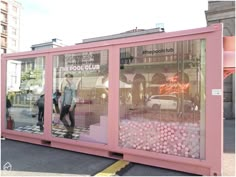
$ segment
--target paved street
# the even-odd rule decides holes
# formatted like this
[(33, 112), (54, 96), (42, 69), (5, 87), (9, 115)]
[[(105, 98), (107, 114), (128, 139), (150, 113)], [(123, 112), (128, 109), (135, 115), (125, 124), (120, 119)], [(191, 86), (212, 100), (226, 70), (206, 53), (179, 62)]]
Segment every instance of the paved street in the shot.
[[(9, 173), (5, 171), (2, 171), (2, 175), (15, 175), (19, 176), (30, 175), (56, 175), (54, 176), (65, 175), (91, 176), (96, 174), (115, 162), (116, 160), (95, 156), (79, 153), (46, 147), (27, 143), (19, 142), (11, 140), (2, 140), (1, 143), (1, 157), (2, 161), (1, 168), (2, 169), (4, 164), (9, 161), (12, 166), (12, 171)], [(235, 120), (224, 120), (224, 151), (223, 162), (224, 176), (235, 176)], [(121, 171), (118, 175), (123, 176), (190, 176), (194, 174), (191, 174), (165, 169), (132, 163), (125, 171)]]
[(223, 164), (223, 175), (226, 176), (234, 176), (236, 175), (235, 172), (235, 120), (225, 120), (224, 123), (224, 147)]

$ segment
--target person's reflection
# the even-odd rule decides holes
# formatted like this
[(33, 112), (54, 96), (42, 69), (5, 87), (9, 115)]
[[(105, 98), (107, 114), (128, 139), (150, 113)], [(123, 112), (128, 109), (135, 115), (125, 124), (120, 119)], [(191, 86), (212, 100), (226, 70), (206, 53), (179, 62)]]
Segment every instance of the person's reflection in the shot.
[(12, 104), (8, 97), (6, 95), (6, 111), (7, 125), (7, 129), (12, 129), (10, 130), (14, 129), (15, 123), (14, 125), (14, 120), (12, 119), (10, 114), (9, 111), (9, 110), (12, 106)]
[[(55, 108), (55, 112), (58, 113), (60, 113), (58, 102), (61, 95), (60, 91), (58, 90), (60, 89), (56, 89), (56, 90), (53, 94), (53, 103)], [(53, 110), (54, 112), (54, 109)]]
[[(75, 124), (74, 115), (75, 108), (76, 104), (75, 105), (76, 95), (76, 91), (75, 86), (73, 83), (73, 75), (71, 74), (67, 74), (65, 75), (66, 79), (66, 83), (63, 89), (62, 89), (61, 104), (62, 102), (61, 108), (60, 119), (64, 125), (67, 130), (67, 133), (63, 136), (66, 138), (72, 138), (72, 136), (74, 129)], [(69, 118), (71, 123), (69, 126), (69, 124), (65, 117), (66, 117), (67, 114), (69, 114)]]
[(8, 119), (9, 115), (9, 108), (13, 107), (12, 106), (11, 102), (7, 96), (6, 98), (6, 109), (7, 107), (6, 112), (6, 116)]
[(43, 129), (44, 119), (44, 93), (43, 96), (42, 94), (36, 102), (37, 107), (38, 105), (38, 121), (37, 126), (41, 126), (40, 127), (41, 132), (44, 128)]

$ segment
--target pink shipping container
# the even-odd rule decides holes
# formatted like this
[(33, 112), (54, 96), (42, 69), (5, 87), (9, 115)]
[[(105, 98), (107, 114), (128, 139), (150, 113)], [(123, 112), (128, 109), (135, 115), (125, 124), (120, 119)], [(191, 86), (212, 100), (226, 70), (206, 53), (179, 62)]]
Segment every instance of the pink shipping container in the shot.
[[(118, 159), (203, 175), (222, 175), (223, 131), (223, 81), (224, 77), (222, 24), (216, 24), (208, 27), (167, 33), (157, 33), (117, 39), (78, 44), (73, 46), (3, 55), (1, 61), (1, 129), (2, 137), (47, 146)], [(76, 105), (66, 117), (60, 114), (64, 111), (66, 90), (70, 86), (73, 91), (72, 102), (70, 108)], [(44, 121), (38, 120), (39, 110), (36, 103), (42, 93), (44, 96)], [(229, 69), (226, 74), (234, 70), (234, 64), (231, 55), (224, 53), (229, 58), (225, 64)], [(62, 94), (55, 99), (53, 94), (57, 89)], [(11, 107), (7, 107), (7, 100), (11, 101)], [(68, 82), (68, 74), (73, 76)], [(15, 122), (11, 125), (10, 117)], [(68, 138), (68, 131), (72, 134)]]

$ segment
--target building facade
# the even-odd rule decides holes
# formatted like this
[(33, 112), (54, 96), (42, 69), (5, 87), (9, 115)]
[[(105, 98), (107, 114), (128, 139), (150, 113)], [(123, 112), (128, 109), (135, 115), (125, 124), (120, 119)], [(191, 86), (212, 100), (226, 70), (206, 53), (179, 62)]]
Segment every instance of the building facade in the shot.
[(39, 50), (52, 48), (63, 47), (67, 45), (63, 44), (62, 40), (55, 38), (51, 40), (51, 41), (43, 43), (35, 44), (32, 45), (31, 48), (34, 52), (34, 50)]
[[(207, 24), (210, 25), (217, 23), (223, 23), (224, 29), (223, 27), (223, 32), (224, 36), (235, 36), (235, 1), (209, 1), (208, 4), (208, 11), (205, 12), (206, 16)], [(235, 118), (235, 74), (233, 74), (229, 76), (224, 80), (224, 118), (229, 119)]]
[(122, 33), (111, 35), (104, 36), (100, 37), (89, 38), (87, 39), (83, 39), (83, 43), (93, 42), (98, 41), (102, 41), (115, 39), (131, 37), (150, 34), (156, 33), (160, 33), (164, 32), (164, 28), (161, 28), (157, 27), (159, 28), (147, 29), (137, 29), (137, 26), (136, 28)]
[(21, 4), (14, 0), (1, 0), (1, 53), (11, 53), (19, 51), (20, 45), (20, 27), (21, 21), (20, 19), (21, 15), (21, 11), (22, 7)]

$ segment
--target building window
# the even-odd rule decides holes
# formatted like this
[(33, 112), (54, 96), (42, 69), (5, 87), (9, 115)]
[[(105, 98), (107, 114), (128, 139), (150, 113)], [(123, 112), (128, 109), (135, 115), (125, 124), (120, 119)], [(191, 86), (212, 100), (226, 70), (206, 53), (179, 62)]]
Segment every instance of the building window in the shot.
[(7, 33), (7, 29), (6, 25), (1, 24), (1, 30), (3, 34), (6, 34)]
[(5, 10), (6, 12), (7, 10), (7, 3), (5, 2), (1, 2), (1, 9)]
[(16, 47), (16, 40), (14, 39), (12, 39), (12, 46)]
[(12, 7), (13, 11), (13, 12), (17, 13), (17, 7), (15, 6)]
[(12, 17), (13, 23), (16, 24), (17, 24), (17, 18), (16, 17)]
[(14, 87), (15, 84), (17, 84), (17, 73), (18, 75), (17, 70), (17, 64), (16, 63), (12, 63), (12, 67), (11, 65), (12, 69), (14, 68), (13, 72), (12, 70), (10, 77), (9, 75), (10, 79), (9, 84), (10, 87)]
[(5, 37), (1, 37), (1, 46), (2, 46), (6, 47), (7, 43), (7, 39)]
[[(120, 147), (128, 148), (180, 156), (191, 158), (205, 159), (205, 127), (204, 123), (199, 122), (205, 122), (205, 100), (206, 96), (205, 77), (205, 43), (206, 39), (200, 39), (196, 40), (179, 41), (130, 47), (120, 49), (120, 82), (119, 95), (120, 101), (119, 142)], [(195, 45), (190, 52), (188, 51), (190, 42)], [(179, 139), (185, 148), (178, 147)], [(171, 134), (165, 133), (166, 129), (173, 130)]]
[[(107, 130), (108, 100), (109, 85), (108, 82), (108, 57), (109, 55), (108, 50), (102, 50), (100, 51), (94, 51), (69, 54), (62, 54), (53, 57), (53, 86), (54, 100), (52, 105), (54, 112), (52, 115), (53, 119), (52, 130), (52, 135), (59, 138), (62, 137), (68, 138), (70, 137), (76, 140), (88, 141), (96, 143), (100, 143), (107, 144)], [(59, 108), (57, 101), (60, 95), (63, 96), (59, 99), (62, 100), (61, 105), (64, 105), (65, 98), (70, 99), (68, 104), (74, 105), (75, 115), (71, 112), (70, 119), (75, 122), (68, 129), (65, 122), (63, 122), (62, 130), (67, 133), (62, 136), (55, 131), (58, 126), (60, 126), (57, 117), (60, 116), (60, 109), (64, 111), (65, 107)], [(96, 134), (92, 133), (96, 129), (94, 125), (97, 125), (98, 123), (100, 128), (96, 132)], [(88, 136), (87, 133), (82, 132), (90, 132)], [(99, 133), (99, 137), (95, 135)], [(86, 140), (85, 137), (88, 137)]]
[(1, 49), (1, 54), (6, 53), (6, 49)]
[(12, 28), (12, 34), (15, 35), (16, 35), (16, 28)]
[[(34, 106), (36, 102), (44, 92), (45, 74), (45, 57), (35, 57), (33, 58), (28, 58), (12, 60), (7, 60), (6, 85), (6, 94), (10, 100), (12, 104), (11, 110), (14, 112), (18, 110), (17, 105), (22, 105), (21, 111), (17, 112), (17, 114), (10, 114), (15, 121), (15, 131), (19, 131), (19, 129), (23, 129), (27, 128), (27, 126), (31, 125), (36, 128), (38, 128), (38, 130), (32, 131), (27, 131), (27, 133), (34, 133), (39, 132), (39, 128), (39, 127), (35, 126), (38, 120), (31, 117), (38, 117), (38, 108)], [(27, 70), (24, 70), (24, 65), (28, 65)], [(37, 63), (42, 63), (41, 65), (35, 64)], [(43, 62), (38, 62), (38, 60), (42, 61)], [(43, 131), (40, 132), (42, 135)], [(6, 121), (5, 124), (6, 126)]]
[(7, 22), (7, 14), (1, 13), (1, 21), (5, 22), (6, 24)]

